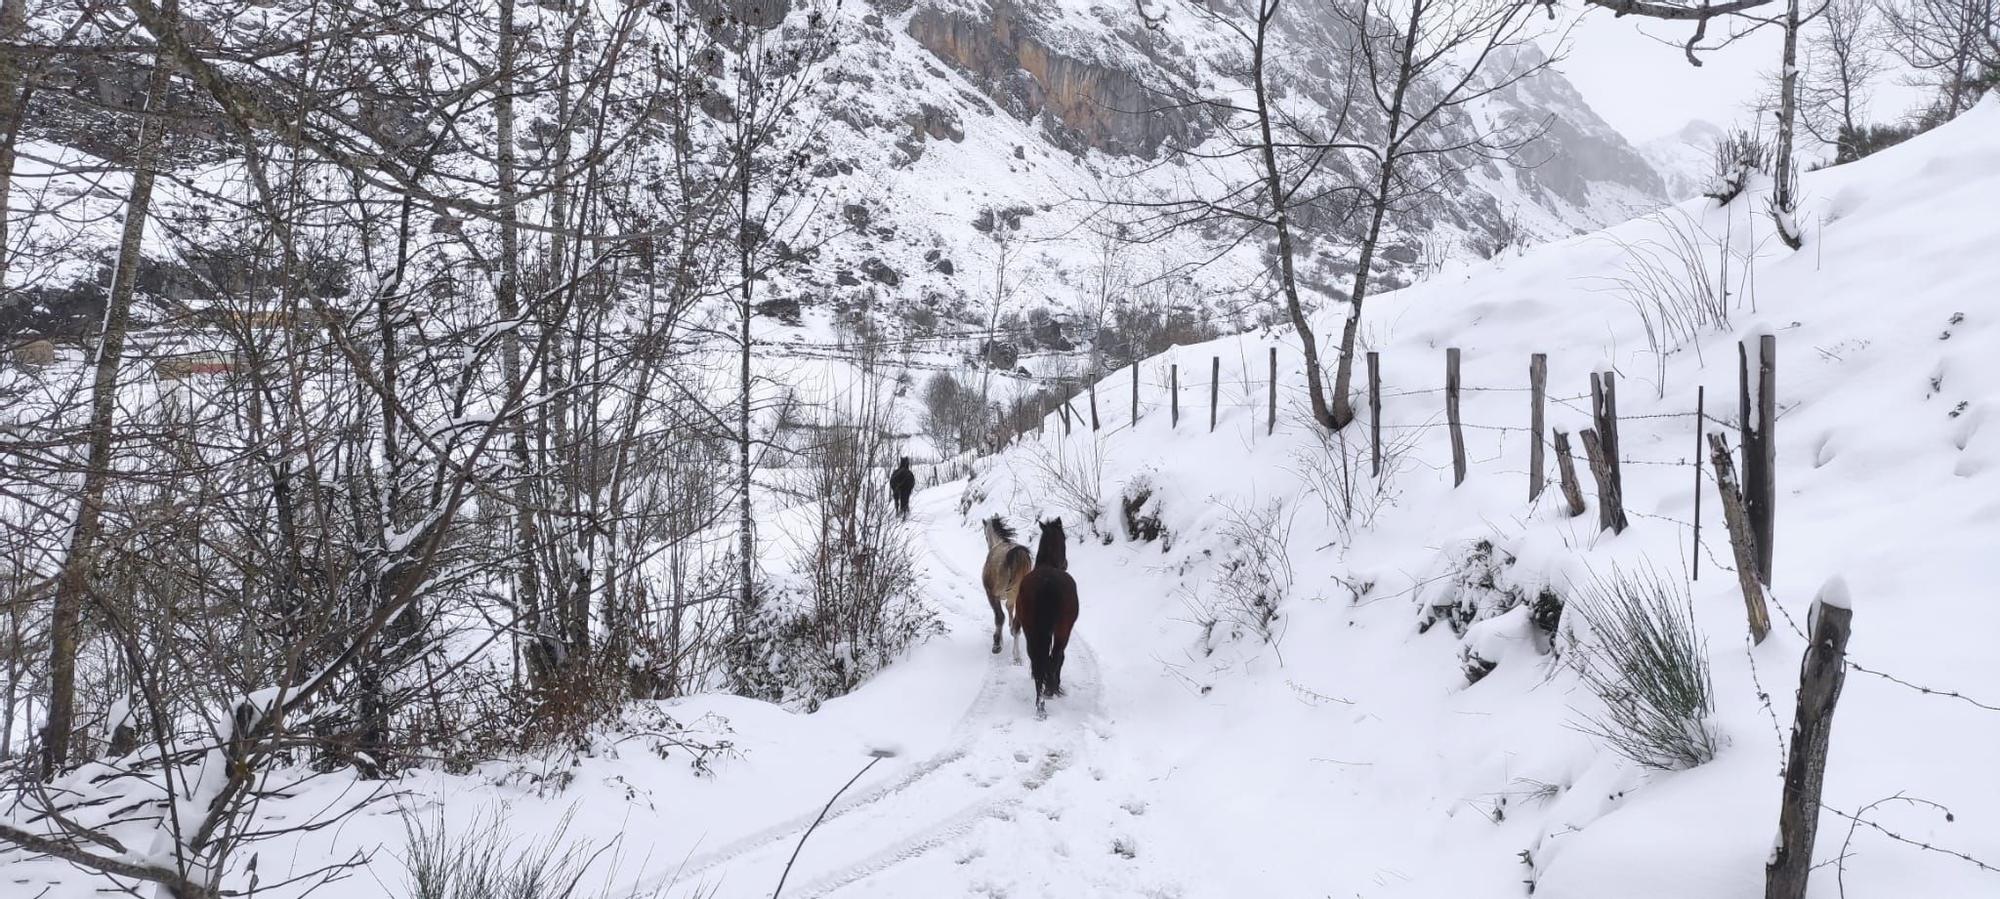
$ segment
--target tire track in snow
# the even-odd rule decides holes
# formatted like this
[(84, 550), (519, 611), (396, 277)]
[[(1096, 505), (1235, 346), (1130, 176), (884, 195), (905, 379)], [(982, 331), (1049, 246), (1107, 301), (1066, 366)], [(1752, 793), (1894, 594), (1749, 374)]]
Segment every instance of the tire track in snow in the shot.
[[(967, 778), (993, 792), (906, 833), (911, 834), (856, 861), (819, 872), (787, 895), (822, 897), (964, 838), (986, 819), (1008, 819), (1029, 795), (1074, 763), (1082, 748), (1082, 731), (1072, 726), (1057, 746), (1031, 736), (1026, 740), (1010, 739), (1018, 723), (1039, 730), (1046, 722), (1034, 720), (1024, 701), (1017, 714), (1002, 713), (1003, 697), (1010, 687), (1030, 692), (1025, 666), (1012, 664), (1005, 652), (992, 655), (980, 690), (954, 724), (947, 748), (915, 765), (896, 778), (836, 803), (819, 825), (821, 833), (856, 820), (960, 762), (983, 762), (1000, 765), (1020, 764), (1038, 753), (1043, 759), (1016, 779), (987, 782), (968, 771)], [(700, 876), (719, 872), (761, 852), (775, 850), (772, 872), (783, 866), (775, 859), (785, 857), (818, 814), (809, 812), (692, 857), (673, 876), (674, 882), (700, 885)], [(948, 604), (948, 610), (982, 626), (991, 626), (984, 608), (971, 611), (967, 585), (977, 584), (934, 543), (936, 518), (927, 513), (915, 522), (923, 526), (924, 565), (931, 574), (950, 576), (934, 594), (954, 594), (959, 602)], [(1102, 716), (1101, 670), (1088, 642), (1078, 639), (1072, 660), (1080, 663), (1082, 677), (1062, 707), (1061, 719), (1080, 718), (1079, 724)], [(982, 744), (990, 751), (975, 754)], [(977, 601), (984, 607), (983, 589)]]
[[(844, 818), (873, 808), (968, 757), (977, 737), (976, 727), (1000, 701), (1010, 680), (1020, 679), (1021, 669), (1006, 662), (1006, 654), (992, 654), (980, 689), (953, 726), (946, 748), (915, 764), (891, 780), (843, 798), (828, 811), (819, 826), (823, 829)], [(699, 883), (699, 878), (750, 855), (777, 846), (790, 847), (819, 815), (815, 809), (736, 839), (714, 849), (693, 854), (667, 879), (675, 883)], [(925, 568), (935, 575), (940, 567), (953, 578), (941, 589), (934, 589), (934, 595), (944, 593), (956, 594), (960, 602), (942, 604), (949, 610), (981, 625), (990, 623), (990, 617), (965, 608), (972, 601), (964, 596), (969, 582), (963, 568), (948, 561), (932, 540), (936, 518), (927, 512), (916, 522), (922, 525)], [(984, 799), (951, 817), (983, 818), (972, 813), (994, 803)]]
[[(1049, 720), (1035, 720), (1025, 703), (1019, 716), (1000, 720), (987, 733), (1002, 738), (996, 756), (1001, 764), (1021, 764), (1039, 752), (1041, 761), (1023, 771), (1004, 793), (975, 802), (929, 825), (910, 831), (910, 836), (849, 865), (815, 876), (793, 894), (803, 899), (826, 896), (963, 839), (986, 819), (1010, 819), (1033, 791), (1039, 790), (1058, 774), (1071, 768), (1084, 753), (1086, 733), (1099, 734), (1094, 722), (1103, 714), (1103, 687), (1098, 659), (1085, 640), (1077, 639), (1072, 662), (1080, 662), (1076, 687)], [(1060, 719), (1059, 741), (1046, 741), (1050, 721)], [(1029, 730), (1026, 740), (1009, 740), (1022, 725)], [(1026, 670), (1010, 665), (1021, 681)]]

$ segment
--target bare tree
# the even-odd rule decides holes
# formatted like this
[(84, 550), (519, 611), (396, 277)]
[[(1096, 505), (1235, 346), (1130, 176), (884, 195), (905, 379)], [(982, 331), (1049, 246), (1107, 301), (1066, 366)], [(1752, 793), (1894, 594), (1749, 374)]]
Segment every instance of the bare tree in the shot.
[[(75, 682), (81, 612), (88, 587), (86, 579), (102, 529), (102, 508), (111, 477), (114, 415), (127, 328), (157, 172), (155, 167), (165, 125), (162, 114), (172, 69), (158, 53), (151, 61), (147, 91), (138, 115), (137, 140), (123, 226), (105, 315), (99, 332), (93, 368), (87, 455), (77, 509), (55, 597), (50, 630), (51, 655), (48, 715), (42, 736), (42, 777), (52, 778), (69, 764), (75, 715)], [(174, 0), (167, 0), (170, 15), (175, 8)]]
[(1870, 85), (1881, 74), (1881, 38), (1876, 8), (1870, 0), (1827, 0), (1817, 14), (1817, 27), (1806, 33), (1806, 59), (1799, 86), (1799, 123), (1816, 141), (1834, 148), (1836, 165), (1858, 159), (1858, 138), (1868, 125), (1867, 114)]
[[(1280, 0), (1256, 0), (1246, 6), (1196, 5), (1189, 10), (1207, 26), (1226, 34), (1244, 62), (1242, 68), (1223, 70), (1236, 84), (1208, 92), (1185, 86), (1162, 87), (1163, 111), (1192, 111), (1198, 129), (1211, 128), (1222, 139), (1212, 145), (1192, 140), (1171, 148), (1175, 159), (1198, 170), (1203, 180), (1189, 185), (1184, 194), (1150, 198), (1122, 198), (1109, 202), (1135, 215), (1129, 224), (1134, 241), (1155, 241), (1172, 232), (1223, 232), (1219, 248), (1201, 266), (1242, 245), (1270, 242), (1269, 296), (1298, 335), (1313, 418), (1324, 426), (1337, 427), (1336, 413), (1327, 400), (1318, 343), (1301, 283), (1301, 258), (1309, 253), (1311, 231), (1336, 231), (1348, 216), (1343, 197), (1351, 191), (1338, 157), (1322, 147), (1347, 129), (1352, 97), (1344, 97), (1325, 118), (1288, 115), (1274, 97), (1284, 76), (1277, 62), (1294, 40), (1287, 15), (1306, 15)], [(1301, 229), (1301, 219), (1318, 222), (1318, 228)]]
[(1340, 343), (1331, 427), (1342, 428), (1355, 418), (1351, 395), (1359, 326), (1382, 242), (1393, 215), (1434, 200), (1451, 175), (1481, 161), (1508, 156), (1539, 135), (1542, 122), (1525, 129), (1495, 129), (1477, 123), (1469, 113), (1469, 105), (1547, 69), (1549, 58), (1528, 48), (1537, 33), (1531, 26), (1532, 5), (1506, 0), (1487, 0), (1466, 4), (1440, 4), (1433, 0), (1416, 0), (1405, 8), (1377, 0), (1363, 0), (1334, 13), (1348, 23), (1351, 43), (1341, 49), (1363, 85), (1362, 99), (1380, 111), (1384, 125), (1378, 139), (1342, 139), (1323, 146), (1352, 158), (1363, 175), (1356, 202), (1365, 220)]
[(1993, 0), (1884, 0), (1880, 8), (1888, 38), (1888, 50), (1915, 74), (1915, 83), (1930, 89), (1934, 94), (1933, 106), (1923, 116), (1926, 125), (1940, 124), (1971, 108), (1986, 91), (2000, 84), (2000, 4)]
[(1787, 4), (1782, 24), (1783, 33), (1776, 134), (1773, 149), (1773, 171), (1774, 187), (1769, 207), (1780, 240), (1793, 249), (1798, 249), (1803, 243), (1803, 233), (1794, 218), (1796, 204), (1797, 174), (1794, 140), (1798, 116), (1800, 75), (1798, 61), (1798, 38), (1802, 22), (1798, 0), (1786, 0)]

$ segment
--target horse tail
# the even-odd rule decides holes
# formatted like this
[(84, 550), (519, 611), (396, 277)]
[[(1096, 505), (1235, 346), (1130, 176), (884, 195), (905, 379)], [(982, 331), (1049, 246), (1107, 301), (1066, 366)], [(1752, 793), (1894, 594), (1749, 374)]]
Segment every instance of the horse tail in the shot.
[(1025, 547), (1016, 545), (1009, 548), (1002, 559), (1001, 570), (1002, 583), (1013, 589), (1017, 590), (1022, 580), (1033, 567), (1032, 553)]
[(1038, 696), (1042, 695), (1048, 682), (1056, 617), (1056, 591), (1048, 572), (1036, 570), (1024, 579), (1019, 587), (1017, 619), (1026, 637), (1026, 649)]

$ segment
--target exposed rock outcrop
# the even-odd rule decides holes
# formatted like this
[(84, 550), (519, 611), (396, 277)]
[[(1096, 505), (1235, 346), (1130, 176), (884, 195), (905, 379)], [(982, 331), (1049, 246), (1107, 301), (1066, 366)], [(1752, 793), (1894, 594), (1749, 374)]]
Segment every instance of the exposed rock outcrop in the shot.
[(1037, 38), (1034, 21), (1010, 3), (994, 2), (984, 19), (931, 7), (920, 9), (909, 19), (908, 34), (936, 56), (968, 74), (1003, 109), (1026, 122), (1047, 112), (1046, 126), (1057, 143), (1073, 150), (1088, 148), (1115, 155), (1154, 156), (1166, 140), (1192, 136), (1198, 124), (1183, 110), (1166, 109), (1159, 93), (1148, 88), (1134, 73), (1113, 66), (1068, 55)]

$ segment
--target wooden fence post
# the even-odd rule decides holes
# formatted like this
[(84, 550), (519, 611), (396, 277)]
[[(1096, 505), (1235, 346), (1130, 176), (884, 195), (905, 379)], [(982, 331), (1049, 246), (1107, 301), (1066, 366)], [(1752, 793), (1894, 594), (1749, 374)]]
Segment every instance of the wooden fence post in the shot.
[(1775, 392), (1776, 335), (1764, 334), (1759, 339), (1759, 367), (1758, 388), (1756, 397), (1757, 441), (1756, 449), (1759, 477), (1755, 484), (1746, 483), (1747, 507), (1757, 540), (1757, 572), (1761, 582), (1767, 585), (1772, 583), (1775, 528)]
[(1811, 609), (1811, 640), (1802, 659), (1796, 711), (1782, 797), (1778, 841), (1767, 867), (1766, 899), (1804, 899), (1812, 861), (1833, 713), (1844, 683), (1844, 656), (1851, 630), (1852, 608), (1845, 584), (1836, 577), (1823, 586)]
[(1622, 498), (1614, 470), (1610, 464), (1606, 441), (1592, 429), (1585, 429), (1580, 433), (1598, 490), (1600, 530), (1608, 529), (1620, 534), (1628, 525), (1622, 506)]
[(1693, 459), (1694, 467), (1694, 491), (1692, 553), (1692, 573), (1691, 580), (1698, 580), (1699, 576), (1701, 551), (1700, 534), (1701, 517), (1703, 436), (1705, 429), (1705, 386), (1698, 384), (1696, 420), (1697, 418), (1695, 454)]
[(1574, 467), (1572, 453), (1567, 432), (1558, 429), (1553, 432), (1553, 447), (1557, 457), (1560, 487), (1565, 498), (1569, 517), (1580, 516), (1586, 509)]
[(1101, 429), (1099, 419), (1095, 383), (1094, 381), (1089, 387), (1089, 404), (1091, 423), (1093, 433)]
[(1531, 502), (1537, 499), (1545, 487), (1545, 451), (1544, 440), (1545, 412), (1546, 354), (1536, 353), (1531, 356), (1530, 372), (1531, 406), (1531, 437), (1529, 483), (1529, 498)]
[(1177, 428), (1178, 420), (1178, 363), (1170, 365), (1170, 397), (1171, 427)]
[(1611, 371), (1591, 373), (1592, 413), (1593, 425), (1599, 436), (1608, 466), (1608, 475), (1622, 496), (1622, 466), (1620, 462), (1615, 384), (1615, 376)]
[(1269, 348), (1269, 402), (1267, 414), (1267, 435), (1274, 433), (1277, 402), (1277, 349), (1275, 345)]
[(1136, 360), (1132, 364), (1131, 393), (1131, 423), (1135, 429), (1139, 419), (1139, 391), (1140, 363)]
[(1063, 426), (1063, 432), (1066, 437), (1071, 433), (1071, 425), (1068, 402), (1065, 400), (1059, 405), (1058, 409)]
[(1211, 433), (1216, 429), (1219, 399), (1219, 381), (1220, 361), (1219, 356), (1212, 356), (1211, 377), (1211, 405), (1210, 428)]
[(1382, 474), (1381, 417), (1379, 353), (1371, 350), (1366, 356), (1369, 379), (1369, 400), (1371, 424), (1372, 472), (1373, 476), (1380, 478)]
[(1710, 452), (1737, 570), (1737, 575), (1746, 606), (1747, 617), (1754, 644), (1761, 644), (1769, 632), (1770, 622), (1762, 586), (1755, 576), (1755, 537), (1750, 528), (1725, 439), (1721, 434), (1709, 434)]
[(1460, 376), (1460, 348), (1452, 347), (1446, 350), (1446, 411), (1453, 458), (1454, 487), (1462, 484), (1466, 473), (1466, 459), (1459, 410)]

